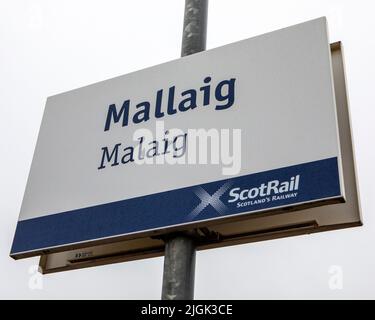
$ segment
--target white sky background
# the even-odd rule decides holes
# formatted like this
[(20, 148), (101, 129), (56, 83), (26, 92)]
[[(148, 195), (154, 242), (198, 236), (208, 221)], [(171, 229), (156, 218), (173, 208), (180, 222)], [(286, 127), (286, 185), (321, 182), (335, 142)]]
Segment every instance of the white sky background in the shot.
[[(177, 58), (180, 53), (184, 0), (61, 1), (53, 0), (38, 1), (0, 0), (0, 298), (47, 298), (160, 299), (163, 257), (43, 276), (43, 290), (30, 290), (29, 285), (29, 267), (38, 263), (38, 258), (15, 261), (8, 257), (13, 237), (45, 103), (45, 97)], [(344, 45), (347, 77), (364, 226), (356, 228), (211, 250), (197, 253), (195, 294), (196, 299), (224, 299), (375, 298), (375, 171), (374, 130), (375, 102), (375, 37), (374, 0), (312, 0), (210, 0), (207, 49), (212, 48), (322, 16), (328, 16), (331, 42), (341, 40)], [(329, 290), (329, 269), (333, 264), (343, 267), (343, 290)]]

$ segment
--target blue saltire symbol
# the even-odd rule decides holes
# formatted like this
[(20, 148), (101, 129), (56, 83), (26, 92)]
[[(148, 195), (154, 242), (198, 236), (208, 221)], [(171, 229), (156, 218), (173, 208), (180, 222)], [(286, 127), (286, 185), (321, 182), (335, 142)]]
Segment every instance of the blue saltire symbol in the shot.
[(198, 216), (204, 209), (210, 205), (216, 210), (219, 215), (223, 215), (228, 210), (227, 206), (219, 198), (231, 187), (233, 183), (232, 181), (228, 181), (222, 186), (213, 194), (211, 195), (205, 190), (200, 186), (196, 187), (193, 191), (198, 196), (201, 201), (199, 205), (192, 210), (188, 216), (188, 220), (192, 220)]

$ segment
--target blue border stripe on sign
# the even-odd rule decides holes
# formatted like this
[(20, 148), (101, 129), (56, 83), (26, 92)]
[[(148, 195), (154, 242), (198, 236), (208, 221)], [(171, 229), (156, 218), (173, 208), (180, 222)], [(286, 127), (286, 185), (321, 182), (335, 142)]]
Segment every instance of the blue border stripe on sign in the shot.
[(299, 203), (341, 196), (337, 157), (272, 170), (169, 191), (85, 208), (19, 221), (17, 227), (11, 253), (13, 254), (97, 239), (183, 224), (195, 221), (218, 218), (246, 212), (254, 212), (275, 207), (294, 205)]

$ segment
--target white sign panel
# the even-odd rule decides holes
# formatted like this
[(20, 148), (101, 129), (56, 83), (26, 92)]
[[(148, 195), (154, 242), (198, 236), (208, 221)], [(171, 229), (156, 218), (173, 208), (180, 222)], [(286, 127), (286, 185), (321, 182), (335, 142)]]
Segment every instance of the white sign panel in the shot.
[(255, 213), (331, 199), (342, 200), (344, 196), (337, 122), (330, 53), (325, 18), (315, 20), (197, 54), (57, 95), (48, 98), (26, 189), (12, 249), (12, 256), (103, 239), (113, 238), (176, 226)]

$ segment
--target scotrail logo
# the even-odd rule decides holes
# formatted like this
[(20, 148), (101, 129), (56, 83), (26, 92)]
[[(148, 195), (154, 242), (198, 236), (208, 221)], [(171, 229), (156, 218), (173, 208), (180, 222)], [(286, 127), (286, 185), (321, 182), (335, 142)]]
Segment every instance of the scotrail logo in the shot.
[(257, 187), (247, 188), (241, 188), (237, 187), (230, 190), (228, 203), (232, 203), (236, 202), (237, 208), (242, 207), (254, 205), (275, 201), (288, 199), (297, 197), (298, 193), (299, 186), (300, 180), (300, 174), (292, 177), (286, 181), (280, 182), (280, 180), (274, 180), (264, 183)]
[[(207, 207), (211, 206), (217, 213), (220, 216), (230, 213), (230, 209), (234, 209), (234, 214), (242, 211), (251, 210), (251, 209), (247, 207), (255, 206), (259, 209), (268, 207), (277, 206), (277, 202), (297, 198), (301, 179), (300, 175), (295, 175), (285, 181), (273, 180), (263, 183), (258, 186), (247, 187), (239, 186), (231, 187), (236, 183), (232, 180), (227, 182), (219, 188), (216, 192), (211, 195), (200, 186), (195, 188), (194, 192), (201, 201), (199, 205), (194, 208), (188, 216), (188, 220), (192, 220), (202, 213)], [(226, 194), (229, 189), (228, 196)]]

